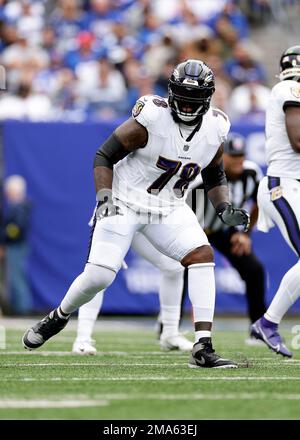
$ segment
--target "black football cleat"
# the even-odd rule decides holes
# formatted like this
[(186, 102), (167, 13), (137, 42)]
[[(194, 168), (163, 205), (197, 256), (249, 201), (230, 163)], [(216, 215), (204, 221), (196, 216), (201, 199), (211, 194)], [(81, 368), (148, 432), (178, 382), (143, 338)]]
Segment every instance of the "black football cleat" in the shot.
[(22, 341), (25, 349), (32, 350), (38, 348), (43, 345), (46, 341), (56, 334), (60, 332), (68, 323), (69, 317), (65, 318), (60, 318), (58, 314), (56, 309), (51, 311), (48, 315), (35, 325), (27, 330), (23, 336)]
[(214, 348), (213, 350), (212, 345), (211, 338), (200, 338), (198, 342), (194, 344), (191, 356), (189, 362), (188, 366), (191, 368), (238, 368), (238, 365), (234, 362), (230, 360), (222, 358), (216, 354)]

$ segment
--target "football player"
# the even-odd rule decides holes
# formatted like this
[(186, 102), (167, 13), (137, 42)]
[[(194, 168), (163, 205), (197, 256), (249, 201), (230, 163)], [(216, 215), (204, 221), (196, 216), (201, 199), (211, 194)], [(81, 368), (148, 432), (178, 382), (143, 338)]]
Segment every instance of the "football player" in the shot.
[[(264, 301), (264, 268), (252, 249), (250, 233), (256, 223), (258, 211), (257, 204), (257, 192), (259, 183), (263, 177), (261, 170), (254, 162), (245, 159), (246, 155), (246, 141), (244, 137), (236, 133), (230, 133), (224, 144), (224, 165), (232, 201), (235, 207), (243, 207), (245, 203), (251, 201), (251, 219), (249, 231), (245, 233), (222, 223), (216, 214), (213, 206), (205, 196), (204, 211), (203, 208), (203, 192), (199, 192), (198, 189), (204, 189), (202, 184), (193, 190), (192, 199), (195, 203), (195, 212), (201, 225), (205, 225), (205, 232), (208, 236), (210, 243), (224, 255), (226, 256), (245, 282), (249, 318), (252, 323), (262, 316), (266, 309)], [(184, 336), (179, 333), (179, 324), (181, 312), (182, 293), (187, 291), (183, 287), (183, 266), (171, 259), (158, 252), (141, 233), (137, 233), (132, 243), (133, 249), (160, 270), (162, 274), (159, 295), (161, 308), (158, 321), (159, 333), (159, 341), (161, 348), (171, 350), (191, 351), (192, 345)], [(78, 317), (77, 337), (73, 345), (73, 353), (91, 355), (97, 353), (92, 341), (92, 331), (102, 304), (103, 292), (99, 292), (90, 302), (80, 307)], [(247, 345), (264, 345), (261, 341), (251, 337), (246, 339)]]
[[(179, 262), (166, 256), (157, 250), (146, 238), (143, 234), (137, 232), (134, 237), (132, 243), (132, 248), (141, 256), (151, 263), (160, 270), (161, 275), (159, 291), (160, 309), (160, 316), (163, 323), (163, 330), (160, 336), (160, 347), (165, 350), (177, 350), (190, 352), (194, 346), (186, 337), (179, 333), (180, 308), (183, 286), (183, 279), (184, 268)], [(84, 355), (94, 355), (97, 351), (92, 340), (92, 333), (97, 317), (102, 305), (104, 291), (101, 291), (90, 301), (79, 308), (78, 317), (77, 336), (72, 349), (73, 353)]]
[(300, 121), (300, 45), (291, 47), (282, 54), (280, 61), (280, 82), (276, 84), (272, 90), (270, 100), (266, 114), (266, 149), (268, 166), (267, 175), (260, 183), (258, 193), (259, 216), (258, 221), (258, 228), (266, 233), (276, 223), (287, 243), (298, 257), (298, 262), (285, 273), (278, 290), (265, 314), (252, 325), (252, 335), (265, 342), (270, 349), (287, 357), (291, 358), (292, 354), (285, 345), (278, 331), (278, 326), (284, 315), (300, 295), (300, 264), (299, 260), (300, 252)]
[(246, 230), (249, 225), (249, 215), (245, 210), (233, 208), (229, 200), (228, 188), (222, 160), (223, 144), (230, 127), (228, 117), (222, 112), (209, 106), (215, 89), (214, 74), (206, 64), (197, 60), (188, 60), (176, 66), (169, 80), (168, 99), (150, 95), (141, 97), (133, 108), (132, 117), (119, 126), (97, 151), (94, 164), (94, 174), (98, 205), (98, 209), (95, 216), (88, 258), (84, 271), (73, 282), (58, 308), (52, 311), (41, 321), (26, 331), (23, 337), (23, 345), (29, 349), (37, 348), (65, 327), (71, 314), (79, 307), (93, 298), (99, 290), (107, 288), (113, 281), (130, 246), (136, 232), (141, 232), (160, 252), (178, 261), (189, 270), (189, 294), (192, 305), (195, 324), (195, 342), (189, 363), (190, 368), (206, 367), (211, 368), (237, 368), (236, 362), (218, 356), (212, 346), (211, 333), (215, 300), (214, 260), (212, 248), (194, 213), (185, 202), (187, 188), (201, 171), (206, 191), (221, 220), (230, 226), (243, 225)]

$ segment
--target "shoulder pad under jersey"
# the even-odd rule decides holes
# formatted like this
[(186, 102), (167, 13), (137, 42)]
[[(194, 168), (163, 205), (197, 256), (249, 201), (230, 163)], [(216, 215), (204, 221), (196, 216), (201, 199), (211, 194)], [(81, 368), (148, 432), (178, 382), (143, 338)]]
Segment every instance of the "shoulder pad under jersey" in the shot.
[(286, 102), (293, 102), (300, 103), (300, 84), (296, 81), (290, 80), (286, 80), (278, 83), (273, 87), (271, 95), (278, 103), (282, 105)]
[(167, 100), (159, 96), (153, 95), (145, 95), (138, 99), (132, 110), (132, 115), (134, 119), (135, 119), (149, 131), (159, 130), (159, 125), (163, 124), (164, 117), (169, 117), (170, 115), (169, 109), (168, 105)]
[(229, 118), (224, 112), (217, 108), (211, 108), (211, 112), (212, 118), (216, 118), (217, 126), (217, 135), (221, 145), (226, 139), (231, 126)]

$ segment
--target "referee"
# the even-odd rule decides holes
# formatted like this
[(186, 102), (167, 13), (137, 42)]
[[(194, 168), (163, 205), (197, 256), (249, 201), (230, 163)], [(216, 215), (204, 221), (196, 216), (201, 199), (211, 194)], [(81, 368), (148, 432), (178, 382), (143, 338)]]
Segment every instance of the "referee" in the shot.
[(265, 279), (264, 268), (252, 250), (251, 231), (256, 223), (258, 215), (257, 196), (258, 185), (263, 176), (259, 167), (253, 162), (245, 159), (246, 147), (245, 139), (240, 135), (232, 133), (228, 138), (224, 145), (224, 165), (227, 178), (232, 203), (235, 208), (242, 208), (247, 203), (251, 203), (251, 221), (248, 233), (242, 232), (235, 228), (226, 226), (217, 216), (213, 207), (208, 198), (204, 196), (204, 211), (203, 208), (203, 192), (196, 189), (203, 189), (203, 184), (194, 189), (191, 195), (193, 208), (208, 237), (210, 243), (222, 254), (228, 259), (231, 264), (238, 272), (246, 285), (246, 293), (248, 309), (248, 313), (251, 323), (262, 317), (266, 309), (264, 299), (264, 289)]

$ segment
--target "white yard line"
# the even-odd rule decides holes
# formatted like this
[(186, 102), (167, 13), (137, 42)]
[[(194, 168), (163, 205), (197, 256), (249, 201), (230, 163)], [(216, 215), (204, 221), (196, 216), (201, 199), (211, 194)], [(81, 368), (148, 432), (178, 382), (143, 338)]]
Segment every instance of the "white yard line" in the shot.
[(286, 363), (300, 362), (300, 359), (296, 359), (282, 358), (284, 357), (277, 355), (275, 352), (274, 355), (269, 357), (252, 357), (246, 358), (250, 361), (275, 361), (273, 360), (283, 361)]
[(245, 400), (300, 400), (300, 394), (282, 394), (276, 393), (272, 394), (268, 393), (240, 393), (219, 393), (215, 394), (211, 393), (183, 394), (164, 394), (160, 393), (156, 394), (116, 394), (112, 395), (106, 394), (102, 394), (94, 396), (100, 399), (109, 400), (107, 401), (116, 400), (205, 400), (238, 400), (236, 399)]
[[(96, 355), (114, 355), (139, 356), (143, 355), (172, 356), (183, 356), (187, 354), (179, 351), (172, 351), (163, 350), (159, 351), (155, 350), (151, 351), (146, 351), (142, 350), (138, 351), (117, 351), (119, 350), (111, 351), (103, 351), (99, 350)], [(49, 351), (41, 350), (31, 350), (33, 351), (25, 350), (6, 350), (0, 349), (0, 355), (39, 355), (43, 356), (60, 355), (65, 356), (71, 355), (75, 356), (75, 354), (70, 351), (63, 351), (47, 350)], [(264, 361), (275, 360), (287, 362), (300, 362), (300, 359), (286, 359), (274, 353), (274, 355), (266, 357), (247, 357), (248, 360), (253, 361)]]
[[(104, 351), (106, 352), (99, 351), (95, 356), (115, 355), (120, 356), (137, 356), (141, 358), (145, 356), (151, 355), (155, 356), (168, 357), (172, 356), (173, 357), (179, 356), (181, 357), (185, 355), (186, 357), (186, 353), (179, 352), (155, 351), (144, 351), (134, 352), (112, 351)], [(75, 354), (70, 351), (30, 351), (26, 350), (22, 351), (16, 351), (0, 350), (0, 355), (20, 355), (22, 356), (27, 355), (31, 356), (35, 355), (44, 356), (80, 356), (77, 354)]]
[(29, 400), (7, 399), (0, 399), (0, 409), (19, 408), (76, 408), (98, 406), (105, 406), (110, 403), (106, 400), (91, 400), (93, 399), (85, 400), (61, 400), (57, 401), (51, 400)]
[(285, 400), (296, 401), (300, 401), (300, 394), (281, 394), (275, 393), (270, 395), (269, 393), (220, 393), (214, 394), (210, 393), (184, 394), (159, 394), (115, 394), (114, 395), (106, 394), (97, 395), (94, 399), (78, 399), (78, 398), (58, 400), (37, 400), (31, 399), (27, 400), (9, 399), (0, 399), (0, 409), (10, 409), (23, 408), (27, 409), (32, 408), (73, 408), (92, 407), (105, 406), (109, 405), (110, 401), (127, 400), (149, 401), (153, 400), (178, 401), (185, 401), (230, 400), (269, 400), (276, 400), (280, 401)]
[[(123, 366), (132, 367), (149, 367), (168, 368), (187, 366), (187, 361), (183, 362), (173, 362), (169, 363), (145, 362), (111, 362), (108, 360), (105, 362), (100, 362), (95, 361), (85, 362), (38, 362), (38, 361), (34, 363), (30, 362), (23, 362), (21, 363), (17, 362), (1, 363), (1, 367), (5, 367), (7, 368), (11, 367), (15, 368), (38, 367), (63, 367), (67, 368), (72, 367), (91, 367), (95, 366), (104, 367), (125, 367)], [(278, 359), (278, 362), (272, 362), (268, 361), (268, 363), (256, 361), (252, 365), (256, 367), (285, 366), (300, 366), (300, 361), (294, 361), (294, 362), (282, 360), (281, 363)], [(96, 358), (93, 356), (77, 356), (84, 359)], [(251, 368), (251, 361), (250, 366)]]
[(15, 367), (13, 368), (22, 367), (45, 367), (62, 366), (68, 368), (68, 367), (87, 366), (87, 367), (92, 366), (101, 366), (108, 367), (112, 366), (117, 367), (119, 366), (138, 367), (150, 366), (155, 367), (169, 367), (186, 366), (188, 362), (175, 363), (173, 362), (169, 365), (165, 363), (138, 363), (116, 362), (112, 362), (105, 362), (75, 362), (70, 363), (62, 362), (32, 363), (1, 363), (1, 367)]
[(63, 377), (41, 378), (30, 377), (16, 378), (14, 376), (5, 378), (6, 381), (9, 380), (24, 382), (42, 382), (65, 381), (92, 381), (98, 382), (113, 381), (117, 382), (128, 381), (126, 382), (133, 381), (137, 382), (148, 381), (185, 381), (233, 381), (300, 381), (300, 376), (248, 376), (250, 377), (242, 376), (208, 376), (196, 375), (192, 377), (152, 376), (135, 376), (113, 377)]

